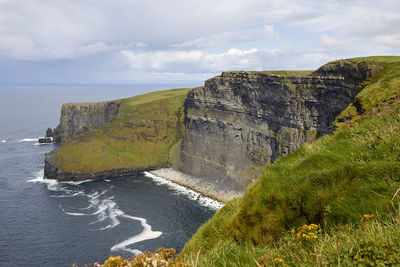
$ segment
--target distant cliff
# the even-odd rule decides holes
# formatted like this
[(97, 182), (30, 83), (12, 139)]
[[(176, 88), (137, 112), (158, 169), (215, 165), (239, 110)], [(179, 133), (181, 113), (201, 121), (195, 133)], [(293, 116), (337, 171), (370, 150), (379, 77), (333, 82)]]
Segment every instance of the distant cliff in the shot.
[(61, 111), (60, 123), (54, 131), (54, 135), (57, 141), (61, 141), (65, 139), (69, 134), (79, 131), (86, 127), (101, 126), (110, 123), (115, 116), (119, 114), (120, 105), (119, 101), (110, 101), (106, 102), (86, 103), (73, 103), (63, 104)]
[(54, 131), (57, 140), (62, 141), (60, 147), (45, 155), (45, 161), (44, 174), (46, 178), (64, 181), (94, 179), (134, 174), (167, 166), (171, 160), (171, 152), (181, 138), (183, 130), (183, 105), (188, 89), (175, 89), (166, 91), (156, 92), (124, 99), (106, 102), (63, 104), (61, 114), (60, 123)]
[(310, 142), (321, 136), (332, 132), (334, 119), (354, 100), (357, 93), (361, 90), (360, 83), (369, 77), (380, 68), (372, 64), (341, 61), (327, 64), (309, 75), (300, 76), (292, 75), (277, 75), (260, 72), (226, 72), (205, 82), (205, 86), (191, 90), (185, 102), (185, 131), (181, 145), (180, 164), (175, 166), (181, 171), (215, 184), (218, 188), (228, 188), (242, 193), (249, 183), (259, 175), (265, 164), (293, 151), (305, 142)]

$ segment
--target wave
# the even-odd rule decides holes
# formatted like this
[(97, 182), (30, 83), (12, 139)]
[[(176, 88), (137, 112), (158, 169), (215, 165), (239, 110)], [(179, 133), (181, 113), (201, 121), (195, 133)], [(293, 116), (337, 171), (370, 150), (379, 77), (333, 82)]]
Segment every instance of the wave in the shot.
[(130, 246), (130, 245), (147, 240), (157, 238), (162, 235), (162, 232), (158, 231), (152, 231), (152, 227), (148, 224), (146, 219), (129, 215), (123, 214), (122, 217), (129, 219), (141, 221), (140, 222), (144, 230), (139, 234), (131, 237), (113, 246), (110, 250), (112, 251), (116, 251), (120, 250), (130, 252), (137, 255), (138, 254), (142, 253), (140, 250), (127, 248)]
[(3, 143), (4, 143), (8, 142), (5, 140), (0, 141)]
[(26, 139), (22, 139), (17, 142), (37, 142), (39, 138), (24, 138)]
[(186, 196), (191, 199), (196, 201), (203, 206), (207, 207), (214, 210), (218, 210), (222, 208), (224, 205), (224, 203), (205, 196), (193, 190), (173, 182), (161, 177), (155, 175), (148, 172), (144, 172), (145, 176), (150, 178), (154, 181), (159, 185), (165, 185), (167, 186), (178, 194), (181, 194)]
[(136, 255), (142, 253), (140, 250), (128, 248), (129, 246), (142, 241), (157, 238), (162, 235), (162, 231), (153, 231), (151, 226), (147, 222), (146, 218), (137, 217), (126, 214), (120, 209), (112, 196), (106, 198), (106, 194), (113, 186), (111, 185), (109, 189), (89, 193), (85, 193), (82, 189), (77, 188), (71, 189), (69, 185), (78, 185), (88, 181), (76, 182), (57, 182), (56, 180), (44, 179), (44, 170), (42, 169), (34, 175), (33, 179), (28, 180), (28, 182), (37, 183), (42, 183), (46, 184), (48, 189), (55, 192), (51, 197), (59, 198), (64, 197), (68, 197), (83, 196), (88, 198), (89, 205), (84, 208), (71, 208), (65, 209), (60, 206), (61, 210), (67, 215), (72, 216), (95, 216), (96, 220), (89, 224), (102, 224), (99, 230), (109, 230), (117, 227), (120, 223), (120, 218), (131, 220), (139, 221), (143, 228), (142, 232), (127, 239), (111, 247), (110, 251), (125, 251)]
[(35, 174), (33, 179), (28, 180), (28, 182), (35, 183), (42, 183), (46, 184), (48, 189), (52, 191), (59, 191), (61, 188), (56, 180), (50, 179), (45, 179), (44, 176), (44, 169), (42, 169)]
[(73, 197), (77, 196), (84, 195), (84, 191), (82, 190), (72, 190), (65, 187), (65, 185), (78, 185), (85, 182), (89, 182), (87, 181), (73, 182), (58, 182), (57, 180), (51, 179), (45, 179), (44, 176), (44, 169), (39, 170), (34, 176), (34, 178), (27, 181), (27, 182), (36, 183), (42, 183), (46, 185), (47, 185), (47, 189), (51, 191), (62, 192), (63, 194), (52, 195), (49, 197), (56, 198), (60, 198)]
[(70, 211), (63, 209), (62, 210), (65, 214), (73, 216), (96, 216), (97, 220), (90, 224), (97, 224), (107, 220), (110, 222), (108, 224), (98, 229), (102, 231), (112, 229), (116, 227), (120, 224), (119, 218), (124, 218), (126, 219), (140, 221), (143, 228), (142, 232), (123, 241), (111, 247), (110, 251), (124, 251), (129, 252), (136, 255), (142, 253), (142, 251), (135, 249), (127, 248), (129, 246), (142, 241), (157, 238), (163, 234), (159, 231), (152, 231), (152, 227), (148, 224), (146, 219), (144, 218), (132, 216), (127, 214), (119, 208), (117, 204), (114, 200), (112, 196), (104, 199), (99, 199), (109, 190), (105, 190), (101, 192), (95, 192), (91, 194), (84, 195), (89, 198), (89, 206), (85, 208), (78, 210), (82, 211), (83, 210), (94, 209), (94, 212), (89, 213)]

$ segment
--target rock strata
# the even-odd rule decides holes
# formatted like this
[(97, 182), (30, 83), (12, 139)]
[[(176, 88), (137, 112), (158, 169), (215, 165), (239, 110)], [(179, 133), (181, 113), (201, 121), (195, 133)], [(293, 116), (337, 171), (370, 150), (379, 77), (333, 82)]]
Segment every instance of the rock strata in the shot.
[(115, 116), (119, 114), (120, 105), (119, 101), (109, 101), (107, 102), (81, 103), (73, 103), (63, 104), (61, 112), (61, 116), (59, 125), (54, 129), (54, 133), (55, 141), (59, 142), (65, 140), (69, 134), (79, 132), (77, 131), (85, 130), (85, 128), (93, 126), (101, 126), (107, 124), (111, 122)]
[[(196, 181), (187, 182), (193, 186), (200, 184), (206, 185), (207, 192), (229, 192), (230, 196), (238, 195), (246, 189), (247, 185), (259, 175), (265, 163), (274, 161), (278, 158), (293, 151), (305, 142), (311, 142), (321, 136), (330, 133), (334, 130), (334, 119), (351, 103), (356, 102), (355, 97), (361, 89), (362, 82), (381, 69), (373, 64), (340, 61), (326, 64), (311, 74), (302, 76), (297, 75), (289, 76), (276, 75), (263, 72), (250, 72), (240, 71), (224, 72), (220, 75), (206, 81), (204, 86), (192, 89), (188, 94), (184, 104), (184, 132), (180, 145), (174, 147), (169, 159), (170, 167), (192, 177), (196, 177)], [(62, 108), (60, 124), (54, 131), (54, 138), (58, 141), (66, 140), (71, 133), (82, 141), (88, 138), (93, 127), (111, 123), (120, 112), (120, 101), (96, 103), (65, 104)], [(139, 172), (157, 169), (166, 166), (153, 166), (149, 168), (116, 169), (92, 174), (70, 173), (63, 172), (53, 164), (57, 150), (47, 154), (45, 160), (45, 177), (62, 181), (71, 181), (135, 174)], [(181, 127), (179, 122), (176, 127)]]
[(243, 193), (249, 183), (259, 175), (265, 162), (270, 162), (293, 151), (305, 142), (310, 142), (321, 136), (332, 132), (334, 119), (354, 100), (357, 93), (361, 90), (360, 83), (379, 69), (371, 64), (346, 62), (328, 63), (309, 76), (281, 76), (257, 72), (245, 72), (241, 71), (227, 72), (206, 81), (204, 87), (196, 88), (189, 92), (185, 104), (185, 131), (181, 145), (180, 162), (174, 167), (184, 173), (204, 179), (204, 182), (215, 184), (220, 189), (225, 188)]

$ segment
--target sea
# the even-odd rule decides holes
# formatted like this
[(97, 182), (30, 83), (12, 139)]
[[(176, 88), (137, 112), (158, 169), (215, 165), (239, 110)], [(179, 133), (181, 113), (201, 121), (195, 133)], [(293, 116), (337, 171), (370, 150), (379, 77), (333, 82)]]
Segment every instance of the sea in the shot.
[(205, 221), (209, 219), (223, 204), (198, 194), (198, 193), (148, 173), (138, 175), (75, 183), (58, 183), (52, 180), (43, 179), (44, 155), (58, 144), (38, 144), (38, 138), (45, 135), (47, 127), (55, 128), (59, 122), (62, 103), (101, 101), (117, 99), (165, 89), (192, 87), (200, 84), (80, 85), (0, 85), (0, 266), (70, 266), (75, 263), (79, 266), (96, 262), (104, 262), (110, 255), (128, 257), (147, 251), (153, 251), (159, 247), (174, 248), (179, 252), (187, 241)]

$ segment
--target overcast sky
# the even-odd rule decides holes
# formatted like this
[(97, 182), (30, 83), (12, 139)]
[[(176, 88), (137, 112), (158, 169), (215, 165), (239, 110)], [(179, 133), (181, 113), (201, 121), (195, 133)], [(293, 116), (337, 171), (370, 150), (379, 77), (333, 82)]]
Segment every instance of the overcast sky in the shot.
[(359, 56), (378, 55), (400, 55), (400, 0), (325, 1), (265, 0), (123, 0), (0, 0), (0, 83), (135, 83), (199, 81), (209, 78), (223, 71), (238, 70), (314, 69), (330, 60)]

